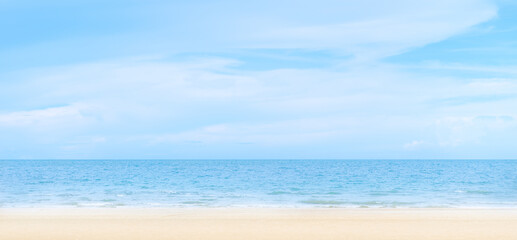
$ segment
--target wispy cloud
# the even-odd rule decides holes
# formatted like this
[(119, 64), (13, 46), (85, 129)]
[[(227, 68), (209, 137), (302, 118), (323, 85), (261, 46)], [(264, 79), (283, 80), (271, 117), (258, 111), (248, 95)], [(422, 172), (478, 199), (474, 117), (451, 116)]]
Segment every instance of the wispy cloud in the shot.
[(476, 116), (474, 117), (445, 117), (437, 120), (436, 124), (437, 130), (438, 144), (442, 146), (454, 147), (466, 144), (472, 144), (483, 145), (483, 138), (487, 135), (506, 135), (509, 128), (514, 130), (517, 125), (513, 116)]
[(56, 107), (36, 110), (28, 111), (20, 111), (3, 114), (0, 114), (0, 126), (15, 127), (37, 127), (44, 128), (55, 127), (64, 124), (68, 123), (79, 124), (87, 119), (81, 113), (77, 106), (66, 106), (62, 107)]
[[(319, 1), (275, 1), (247, 2), (226, 0), (218, 2), (127, 3), (116, 21), (106, 14), (92, 22), (78, 21), (92, 28), (78, 28), (79, 34), (57, 32), (18, 42), (0, 43), (0, 65), (5, 67), (0, 71), (0, 112), (0, 129), (4, 134), (0, 138), (0, 157), (24, 156), (49, 157), (164, 157), (168, 158), (223, 157), (336, 157), (347, 158), (437, 156), (428, 153), (446, 149), (451, 153), (463, 154), (471, 147), (488, 146), (486, 139), (508, 136), (515, 128), (517, 96), (516, 73), (510, 65), (470, 64), (449, 62), (398, 64), (389, 63), (386, 58), (439, 42), (472, 30), (478, 24), (495, 19), (499, 9), (493, 2), (480, 0), (363, 2), (327, 0)], [(279, 66), (267, 63), (271, 59), (286, 61), (310, 59), (304, 66)], [(72, 4), (92, 13), (99, 7), (99, 1)], [(103, 30), (93, 27), (103, 20), (115, 24)], [(447, 71), (484, 73), (480, 76), (451, 74)], [(267, 66), (259, 69), (245, 68), (248, 63)], [(0, 16), (0, 21), (7, 22), (13, 16)], [(115, 23), (127, 18), (131, 21), (119, 26)], [(289, 51), (296, 52), (296, 57), (284, 56)], [(65, 19), (66, 15), (58, 15), (56, 19)], [(110, 4), (106, 9), (117, 7)]]
[[(89, 149), (102, 144), (139, 145), (167, 155), (169, 147), (196, 144), (216, 146), (243, 144), (274, 148), (283, 146), (300, 147), (313, 145), (323, 149), (326, 143), (346, 143), (347, 148), (358, 148), (370, 151), (380, 145), (393, 151), (401, 146), (413, 151), (425, 141), (426, 147), (455, 146), (469, 143), (463, 129), (458, 133), (458, 126), (467, 126), (472, 121), (477, 122), (472, 107), (481, 101), (463, 101), (461, 105), (448, 101), (442, 102), (445, 96), (460, 98), (477, 94), (483, 89), (490, 89), (496, 93), (509, 90), (509, 80), (493, 79), (475, 79), (466, 82), (452, 81), (437, 86), (421, 76), (402, 72), (398, 67), (387, 64), (364, 65), (356, 63), (349, 63), (353, 71), (334, 69), (280, 69), (265, 71), (240, 71), (235, 60), (209, 58), (178, 62), (170, 62), (162, 60), (120, 61), (80, 65), (27, 72), (18, 76), (21, 81), (16, 85), (21, 89), (46, 89), (38, 93), (31, 92), (17, 97), (25, 100), (29, 93), (34, 102), (63, 103), (74, 103), (60, 107), (37, 110), (8, 112), (0, 115), (0, 126), (8, 127), (19, 126), (30, 129), (47, 128), (51, 125), (61, 126), (66, 124), (77, 128), (53, 129), (62, 138), (55, 140), (60, 148), (80, 151), (81, 146)], [(505, 106), (516, 102), (514, 98), (490, 103), (490, 109), (474, 108), (476, 116), (483, 113), (487, 116), (498, 114), (517, 115)], [(110, 141), (95, 141), (95, 145), (83, 139), (110, 139)], [(440, 105), (428, 105), (434, 101), (442, 101)], [(423, 81), (411, 81), (418, 77)], [(450, 89), (444, 94), (443, 87)], [(502, 128), (511, 127), (503, 124)]]

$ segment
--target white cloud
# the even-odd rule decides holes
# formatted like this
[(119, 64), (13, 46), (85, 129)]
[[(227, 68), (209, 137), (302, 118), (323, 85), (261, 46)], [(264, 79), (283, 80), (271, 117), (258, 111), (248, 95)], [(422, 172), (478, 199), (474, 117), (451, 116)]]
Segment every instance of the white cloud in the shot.
[(423, 64), (417, 65), (408, 65), (408, 67), (413, 68), (427, 69), (440, 70), (454, 70), (462, 72), (470, 72), (489, 73), (493, 73), (509, 75), (509, 76), (514, 77), (517, 75), (517, 66), (511, 65), (507, 66), (481, 65), (477, 65), (458, 63), (445, 63), (439, 62), (433, 61), (435, 62), (428, 62)]
[[(440, 145), (449, 146), (470, 143), (464, 139), (481, 139), (483, 134), (468, 135), (469, 130), (455, 130), (459, 126), (466, 129), (474, 114), (490, 116), (516, 116), (517, 111), (510, 107), (516, 103), (516, 98), (497, 101), (481, 101), (470, 98), (485, 92), (493, 94), (517, 94), (510, 79), (442, 79), (406, 73), (396, 66), (385, 64), (366, 64), (348, 63), (346, 70), (334, 69), (282, 69), (259, 71), (246, 71), (235, 68), (236, 60), (212, 59), (192, 60), (188, 62), (145, 61), (116, 61), (26, 72), (19, 76), (18, 84), (9, 90), (22, 93), (10, 100), (17, 102), (23, 102), (29, 99), (38, 104), (60, 104), (66, 106), (40, 110), (6, 113), (0, 116), (0, 126), (22, 126), (34, 129), (56, 128), (56, 126), (86, 126), (91, 133), (86, 132), (79, 128), (59, 129), (75, 149), (83, 143), (76, 136), (88, 139), (101, 135), (111, 139), (131, 139), (155, 144), (160, 143), (176, 144), (184, 142), (203, 142), (208, 144), (231, 143), (245, 143), (291, 145), (301, 145), (323, 141), (352, 142), (356, 139), (375, 138), (379, 135), (399, 135), (393, 140), (394, 148), (402, 146), (415, 149), (425, 140), (426, 146)], [(465, 97), (462, 104), (448, 104), (443, 99)], [(389, 145), (381, 139), (368, 143)], [(407, 142), (408, 139), (422, 139), (415, 142)], [(488, 128), (482, 131), (489, 132), (495, 128)], [(38, 89), (23, 93), (25, 89)]]
[(412, 141), (408, 143), (404, 144), (404, 148), (409, 149), (413, 149), (418, 147), (424, 144), (426, 142), (422, 140), (415, 140), (413, 141)]
[[(352, 54), (361, 60), (376, 59), (396, 54), (417, 47), (442, 40), (468, 30), (473, 26), (491, 19), (497, 16), (497, 7), (492, 2), (483, 0), (431, 1), (415, 1), (399, 0), (386, 2), (372, 1), (337, 1), (333, 0), (311, 1), (267, 1), (257, 3), (226, 1), (221, 1), (216, 4), (207, 4), (203, 6), (184, 4), (175, 4), (170, 7), (178, 11), (184, 8), (192, 15), (203, 16), (197, 19), (189, 21), (191, 28), (185, 29), (174, 24), (165, 26), (180, 46), (195, 47), (206, 47), (210, 49), (231, 48), (277, 48), (330, 49), (346, 54)], [(186, 15), (180, 13), (168, 20), (172, 22), (185, 22)], [(162, 16), (159, 20), (166, 22)]]
[(467, 144), (479, 144), (483, 142), (483, 138), (489, 135), (500, 134), (517, 126), (517, 124), (512, 116), (477, 116), (475, 117), (447, 117), (439, 119), (436, 122), (437, 131), (436, 131), (438, 143), (439, 145), (449, 147), (455, 147)]
[(336, 117), (328, 118), (301, 119), (282, 121), (255, 123), (225, 124), (213, 125), (203, 127), (189, 131), (186, 131), (174, 134), (163, 134), (146, 136), (135, 138), (146, 139), (156, 144), (159, 143), (182, 143), (187, 142), (215, 144), (216, 143), (241, 143), (267, 145), (297, 145), (305, 143), (314, 143), (324, 140), (328, 140), (351, 131), (351, 127), (356, 124), (353, 119), (349, 119)]
[[(9, 81), (0, 81), (0, 128), (5, 132), (0, 141), (7, 143), (14, 135), (22, 142), (40, 143), (38, 139), (54, 138), (45, 145), (46, 151), (66, 149), (71, 156), (76, 152), (94, 152), (101, 146), (110, 146), (121, 153), (140, 146), (155, 146), (154, 150), (170, 157), (176, 157), (170, 146), (183, 146), (184, 142), (200, 143), (216, 147), (226, 144), (250, 143), (272, 148), (295, 146), (294, 152), (318, 145), (321, 152), (332, 148), (344, 157), (350, 156), (347, 151), (355, 151), (361, 156), (374, 152), (378, 154), (401, 151), (401, 146), (414, 152), (435, 148), (467, 145), (483, 141), (486, 136), (495, 136), (515, 126), (506, 116), (517, 116), (517, 86), (512, 76), (501, 78), (436, 77), (408, 71), (408, 67), (385, 64), (381, 59), (469, 31), (472, 27), (497, 16), (497, 8), (493, 2), (481, 0), (393, 1), (290, 0), (238, 1), (223, 0), (216, 2), (187, 1), (150, 5), (127, 12), (148, 28), (118, 35), (83, 38), (78, 43), (66, 40), (13, 50), (17, 58), (24, 58), (22, 53), (27, 52), (30, 56), (43, 55), (40, 48), (73, 53), (85, 43), (104, 46), (88, 48), (109, 50), (106, 46), (122, 49), (125, 54), (158, 52), (162, 54), (193, 52), (206, 56), (214, 52), (240, 57), (228, 49), (239, 49), (260, 54), (262, 48), (285, 48), (301, 50), (311, 57), (311, 50), (332, 51), (333, 56), (348, 56), (344, 60), (328, 67), (296, 68), (274, 68), (267, 70), (243, 70), (240, 59), (214, 58), (185, 58), (181, 54), (173, 56), (174, 61), (151, 57), (105, 61), (36, 69), (26, 69), (8, 76)], [(431, 64), (415, 67), (420, 68), (514, 74), (515, 69), (498, 67)], [(498, 116), (490, 120), (474, 116)]]
[(0, 126), (21, 127), (52, 127), (64, 124), (79, 124), (87, 120), (87, 118), (81, 114), (80, 107), (72, 105), (71, 106), (55, 107), (43, 109), (27, 111), (20, 111), (2, 114), (0, 114)]

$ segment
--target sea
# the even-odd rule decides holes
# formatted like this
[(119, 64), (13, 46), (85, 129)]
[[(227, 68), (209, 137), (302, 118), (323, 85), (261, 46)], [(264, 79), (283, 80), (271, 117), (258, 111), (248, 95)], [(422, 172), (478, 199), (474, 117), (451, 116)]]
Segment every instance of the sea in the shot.
[(197, 208), (257, 207), (304, 208), (512, 208), (517, 207), (517, 161), (511, 160), (316, 160), (0, 160), (0, 208)]

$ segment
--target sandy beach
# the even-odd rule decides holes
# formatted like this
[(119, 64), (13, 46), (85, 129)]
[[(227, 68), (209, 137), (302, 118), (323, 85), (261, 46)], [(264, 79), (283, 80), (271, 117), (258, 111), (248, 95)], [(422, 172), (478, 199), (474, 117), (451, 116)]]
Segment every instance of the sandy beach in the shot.
[(517, 239), (517, 210), (513, 209), (231, 209), (185, 209), (0, 209), (0, 239), (32, 239), (45, 240), (86, 239), (90, 240), (103, 239), (226, 239), (357, 239), (396, 240), (432, 239), (479, 240), (502, 239)]

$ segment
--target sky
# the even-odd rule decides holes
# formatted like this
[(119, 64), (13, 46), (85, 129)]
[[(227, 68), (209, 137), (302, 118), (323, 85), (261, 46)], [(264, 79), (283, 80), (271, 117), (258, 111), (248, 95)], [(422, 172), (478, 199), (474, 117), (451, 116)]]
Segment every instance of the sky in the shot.
[(109, 1), (91, 0), (63, 1), (0, 0), (0, 159), (473, 159), (517, 159), (517, 2), (501, 0), (366, 1), (320, 0), (206, 1), (115, 0)]

